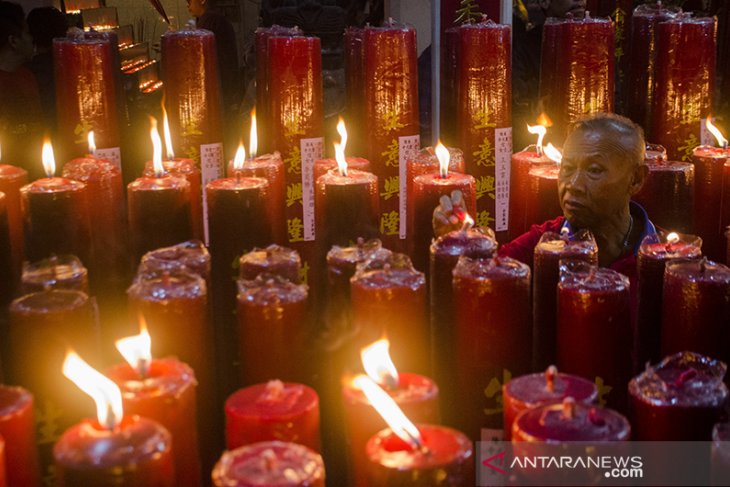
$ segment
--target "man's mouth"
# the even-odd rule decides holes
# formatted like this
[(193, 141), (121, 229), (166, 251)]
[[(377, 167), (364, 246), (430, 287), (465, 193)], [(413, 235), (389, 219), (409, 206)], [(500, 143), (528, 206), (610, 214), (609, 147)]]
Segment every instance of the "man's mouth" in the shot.
[(586, 205), (583, 204), (578, 201), (574, 200), (570, 199), (572, 200), (566, 200), (564, 203), (564, 208), (571, 211), (581, 211), (587, 209)]

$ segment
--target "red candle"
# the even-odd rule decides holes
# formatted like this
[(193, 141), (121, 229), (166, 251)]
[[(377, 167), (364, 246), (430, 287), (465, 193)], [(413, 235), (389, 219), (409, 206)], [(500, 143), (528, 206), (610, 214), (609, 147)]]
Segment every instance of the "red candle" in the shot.
[(642, 370), (646, 362), (657, 363), (661, 357), (660, 352), (663, 298), (662, 292), (666, 263), (672, 259), (681, 258), (700, 258), (702, 241), (699, 237), (691, 235), (669, 234), (661, 232), (657, 234), (646, 236), (641, 244), (637, 259), (637, 276), (638, 314), (635, 334), (636, 358), (637, 369)]
[(458, 27), (450, 27), (442, 30), (441, 45), (441, 68), (440, 72), (441, 82), (441, 102), (440, 139), (448, 146), (458, 145), (456, 110), (458, 99), (458, 90), (459, 50), (460, 40)]
[(685, 233), (691, 231), (693, 215), (695, 183), (695, 167), (692, 163), (669, 161), (657, 158), (646, 160), (649, 172), (641, 191), (632, 197), (637, 203), (641, 204), (651, 217), (652, 222), (660, 227), (672, 229)]
[[(335, 158), (328, 158), (326, 159), (320, 159), (315, 161), (313, 170), (314, 180), (317, 181), (319, 177), (327, 173), (331, 170), (338, 170), (338, 165)], [(346, 157), (345, 159), (349, 173), (350, 170), (355, 170), (363, 172), (370, 172), (370, 162), (366, 159), (359, 157)], [(348, 145), (353, 143), (352, 141), (348, 141)]]
[(149, 272), (161, 274), (166, 271), (173, 273), (177, 271), (191, 272), (198, 275), (203, 278), (206, 282), (210, 282), (211, 259), (207, 249), (199, 240), (191, 240), (173, 246), (160, 248), (147, 253), (142, 257), (138, 271), (139, 275)]
[(551, 220), (562, 214), (558, 192), (558, 179), (560, 168), (559, 164), (540, 164), (531, 167), (528, 173), (527, 190), (525, 202), (525, 225), (527, 229), (534, 224), (541, 224), (548, 220)]
[(396, 23), (390, 20), (382, 27), (365, 27), (363, 37), (364, 50), (362, 71), (364, 90), (364, 142), (368, 151), (367, 158), (371, 161), (373, 173), (378, 177), (380, 196), (380, 231), (385, 247), (395, 250), (402, 250), (403, 243), (398, 241), (406, 238), (405, 186), (406, 180), (406, 161), (414, 156), (420, 145), (417, 72), (416, 31), (414, 27)]
[(661, 338), (661, 355), (665, 356), (686, 350), (690, 350), (713, 357), (717, 357), (727, 363), (730, 358), (730, 351), (726, 341), (728, 325), (730, 321), (730, 269), (722, 264), (717, 264), (704, 258), (700, 260), (675, 260), (666, 264), (664, 279)]
[(474, 214), (477, 226), (493, 226), (498, 234), (508, 230), (510, 170), (510, 157), (512, 152), (511, 105), (511, 32), (509, 26), (496, 24), (491, 19), (474, 24), (463, 24), (458, 29), (459, 39), (458, 98), (456, 116), (459, 139), (458, 146), (464, 150), (467, 172), (475, 177), (477, 210)]
[[(409, 195), (413, 193), (413, 182), (416, 177), (427, 174), (434, 174), (439, 173), (440, 169), (439, 159), (436, 154), (434, 147), (430, 146), (418, 151), (413, 158), (409, 158), (406, 163), (406, 194)], [(449, 155), (448, 160), (448, 172), (465, 173), (465, 166), (463, 152), (459, 149), (451, 147), (447, 147)]]
[(559, 280), (559, 264), (561, 259), (577, 259), (596, 265), (598, 264), (598, 248), (593, 235), (588, 231), (581, 231), (571, 236), (566, 232), (559, 234), (552, 232), (547, 232), (543, 234), (535, 248), (533, 258), (533, 364), (535, 368), (545, 368), (557, 361), (557, 288)]
[[(171, 176), (187, 180), (190, 186), (191, 200), (191, 217), (193, 229), (193, 238), (200, 239), (204, 238), (203, 229), (202, 200), (201, 185), (201, 173), (196, 163), (193, 159), (185, 158), (174, 158), (162, 160), (162, 165), (164, 169), (164, 173)], [(147, 161), (143, 172), (143, 176), (153, 178), (155, 177), (154, 161)]]
[(501, 388), (513, 375), (520, 375), (530, 371), (532, 325), (530, 319), (530, 270), (528, 266), (510, 258), (474, 259), (462, 256), (453, 271), (453, 292), (459, 302), (456, 311), (455, 333), (457, 349), (455, 377), (458, 394), (453, 399), (467, 406), (462, 409), (456, 425), (473, 440), (480, 440), (482, 427), (501, 428), (502, 403)]
[(612, 388), (607, 397), (608, 404), (622, 411), (626, 409), (626, 393), (624, 385), (630, 380), (632, 372), (632, 329), (629, 307), (629, 282), (627, 277), (610, 269), (600, 268), (584, 262), (570, 260), (560, 268), (560, 282), (558, 286), (557, 327), (557, 366), (562, 370), (594, 380)]
[(88, 271), (77, 257), (70, 255), (55, 256), (32, 263), (25, 263), (21, 280), (21, 293), (28, 294), (53, 289), (64, 289), (81, 291), (88, 294)]
[(722, 260), (724, 247), (723, 232), (722, 224), (724, 219), (722, 211), (723, 205), (723, 187), (724, 165), (730, 158), (730, 149), (725, 149), (706, 146), (701, 146), (694, 149), (691, 153), (695, 171), (695, 181), (694, 232), (702, 238), (704, 245), (704, 253), (710, 258), (716, 260)]
[(239, 278), (246, 280), (254, 280), (259, 275), (265, 273), (278, 275), (296, 284), (300, 284), (301, 260), (297, 251), (274, 244), (272, 244), (263, 249), (255, 249), (241, 256), (239, 263)]
[(325, 474), (323, 461), (320, 455), (302, 445), (274, 441), (257, 443), (239, 448), (232, 451), (225, 452), (216, 465), (212, 473), (214, 485), (218, 487), (254, 487), (261, 486), (294, 487), (324, 487)]
[(16, 283), (11, 255), (11, 241), (6, 204), (6, 198), (4, 193), (0, 192), (0, 302), (4, 307), (10, 302), (13, 296), (13, 290), (15, 282)]
[(265, 441), (277, 441), (297, 443), (316, 451), (320, 451), (319, 414), (319, 399), (316, 392), (309, 387), (300, 384), (284, 383), (277, 379), (264, 383), (241, 389), (227, 398), (225, 405), (226, 421), (226, 449), (233, 450), (242, 446)]
[(5, 478), (0, 477), (0, 485), (4, 486), (3, 480), (7, 480), (9, 486), (39, 487), (41, 481), (35, 439), (35, 425), (33, 415), (33, 396), (24, 388), (0, 385), (0, 436), (4, 441), (4, 460)]
[[(345, 29), (343, 39), (346, 98), (346, 108), (347, 118), (353, 120), (362, 120), (364, 116), (364, 82), (363, 78), (364, 46), (364, 29), (356, 26), (350, 26)], [(365, 137), (356, 137), (352, 144), (353, 153), (364, 153), (366, 149), (361, 142)], [(370, 171), (370, 167), (366, 168), (356, 168), (361, 170)], [(318, 176), (314, 176), (316, 181)]]
[(6, 164), (0, 164), (0, 192), (5, 194), (8, 219), (11, 241), (11, 253), (13, 265), (13, 274), (15, 281), (20, 274), (23, 258), (24, 247), (23, 224), (20, 189), (27, 184), (28, 175), (26, 171), (22, 168)]
[(528, 197), (529, 187), (529, 173), (532, 168), (541, 165), (549, 165), (554, 164), (549, 158), (542, 153), (542, 147), (538, 150), (537, 146), (529, 146), (523, 150), (512, 155), (511, 161), (510, 178), (511, 176), (510, 189), (509, 218), (509, 234), (511, 239), (518, 237), (527, 231), (529, 224), (526, 220), (526, 202)]
[(634, 432), (634, 439), (640, 441), (710, 441), (713, 427), (722, 414), (723, 407), (728, 395), (728, 390), (723, 381), (727, 365), (717, 360), (692, 352), (681, 352), (666, 358), (656, 366), (647, 368), (644, 372), (632, 379), (629, 384), (629, 391), (631, 398)]
[(306, 349), (304, 340), (308, 331), (307, 315), (308, 303), (308, 289), (306, 285), (293, 283), (279, 276), (264, 274), (252, 281), (238, 280), (237, 342), (236, 347), (241, 368), (240, 383), (261, 383), (276, 377), (286, 381), (299, 381), (307, 377), (302, 365), (308, 363), (305, 359)]
[(512, 429), (516, 417), (525, 410), (534, 409), (552, 403), (561, 402), (567, 397), (571, 397), (578, 403), (588, 405), (596, 403), (598, 399), (598, 391), (594, 383), (578, 376), (558, 372), (556, 367), (550, 365), (544, 373), (537, 373), (516, 377), (503, 386), (504, 410), (504, 438), (507, 442), (511, 439)]

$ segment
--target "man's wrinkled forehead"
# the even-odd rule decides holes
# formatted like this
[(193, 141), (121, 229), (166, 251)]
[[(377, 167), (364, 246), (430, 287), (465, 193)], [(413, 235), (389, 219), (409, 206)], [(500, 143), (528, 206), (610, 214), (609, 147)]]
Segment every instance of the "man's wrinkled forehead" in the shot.
[(612, 161), (629, 163), (632, 159), (632, 148), (634, 141), (628, 136), (592, 129), (577, 129), (570, 134), (566, 140), (563, 157), (572, 160), (597, 157)]

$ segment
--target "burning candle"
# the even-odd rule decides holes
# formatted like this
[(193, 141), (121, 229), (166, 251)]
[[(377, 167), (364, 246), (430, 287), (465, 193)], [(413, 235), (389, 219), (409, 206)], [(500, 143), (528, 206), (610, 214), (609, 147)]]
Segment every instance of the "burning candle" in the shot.
[(598, 265), (598, 248), (593, 235), (588, 230), (580, 231), (573, 235), (569, 235), (568, 229), (564, 229), (560, 234), (553, 232), (547, 232), (542, 235), (534, 250), (533, 263), (533, 350), (533, 363), (536, 368), (544, 368), (557, 361), (557, 288), (559, 281), (559, 260), (568, 258), (581, 260), (594, 265)]
[[(418, 151), (413, 158), (409, 158), (406, 162), (406, 195), (411, 195), (413, 191), (413, 182), (416, 177), (427, 174), (435, 174), (440, 172), (440, 162), (433, 146), (429, 146)], [(465, 173), (465, 165), (463, 153), (459, 148), (448, 147), (448, 172)]]
[(101, 485), (133, 485), (141, 487), (171, 487), (176, 486), (170, 433), (161, 425), (155, 421), (137, 416), (124, 416), (121, 391), (113, 382), (92, 368), (75, 353), (71, 351), (64, 362), (63, 374), (94, 399), (97, 406), (97, 420), (87, 419), (67, 429), (54, 447), (53, 455), (56, 468), (56, 485), (60, 487), (89, 487)]
[(425, 272), (428, 272), (428, 251), (433, 235), (433, 228), (432, 224), (433, 210), (439, 205), (440, 197), (444, 195), (449, 195), (455, 190), (461, 191), (463, 196), (464, 208), (469, 214), (476, 215), (477, 208), (476, 185), (475, 178), (468, 174), (448, 172), (450, 152), (440, 142), (435, 150), (439, 163), (439, 173), (424, 174), (413, 179), (413, 191), (408, 200), (408, 227), (410, 254), (413, 259), (414, 267)]
[[(333, 170), (338, 170), (339, 168), (336, 158), (330, 158), (326, 159), (320, 159), (314, 162), (314, 180), (317, 181), (319, 177)], [(370, 172), (370, 162), (366, 159), (358, 157), (346, 157), (345, 160), (348, 170), (355, 170), (363, 172)], [(348, 142), (352, 145), (352, 141)]]
[(274, 485), (284, 487), (324, 487), (324, 480), (325, 474), (323, 461), (320, 455), (302, 445), (275, 441), (258, 443), (242, 447), (232, 451), (225, 452), (216, 465), (212, 474), (214, 485), (218, 487), (228, 487), (234, 485), (240, 487), (252, 487), (264, 485)]
[(562, 214), (558, 192), (558, 179), (562, 154), (549, 143), (545, 149), (545, 155), (556, 164), (540, 164), (534, 165), (528, 170), (527, 188), (524, 211), (526, 229), (535, 224), (541, 224), (547, 220), (551, 220)]
[(128, 185), (127, 189), (128, 201), (129, 221), (134, 261), (139, 260), (145, 252), (178, 243), (192, 238), (191, 190), (189, 182), (184, 179), (172, 176), (165, 172), (162, 162), (162, 146), (155, 119), (151, 117), (151, 135), (153, 146), (153, 161), (155, 172), (153, 177), (143, 176)]
[(724, 363), (693, 352), (681, 352), (667, 357), (655, 366), (648, 366), (646, 370), (631, 380), (629, 384), (634, 428), (634, 439), (640, 441), (710, 441), (713, 427), (722, 414), (722, 409), (728, 395), (728, 390), (723, 381), (726, 370)]
[(664, 158), (656, 157), (646, 157), (645, 161), (649, 169), (649, 173), (640, 191), (632, 199), (641, 205), (651, 217), (653, 223), (662, 228), (669, 228), (686, 233), (691, 231), (693, 227), (692, 223), (693, 217), (695, 186), (695, 166), (687, 162), (668, 161)]
[[(4, 450), (5, 476), (9, 486), (37, 487), (41, 486), (40, 472), (35, 441), (35, 426), (33, 414), (33, 396), (26, 390), (20, 387), (0, 385), (0, 437), (5, 441)], [(4, 485), (1, 480), (0, 485)]]
[(263, 249), (255, 249), (242, 255), (239, 261), (239, 277), (244, 280), (254, 280), (258, 275), (266, 273), (278, 275), (296, 284), (300, 284), (301, 260), (297, 251), (274, 244), (272, 244)]
[(304, 343), (308, 329), (307, 315), (308, 303), (308, 289), (306, 285), (293, 283), (277, 275), (263, 274), (252, 281), (238, 280), (237, 339), (236, 349), (241, 367), (240, 383), (260, 383), (276, 377), (286, 381), (302, 381), (306, 376), (302, 364), (308, 363), (305, 359), (306, 348)]
[(557, 327), (557, 366), (562, 370), (591, 379), (612, 389), (607, 398), (608, 404), (621, 411), (626, 409), (626, 393), (624, 385), (630, 380), (632, 372), (632, 328), (629, 309), (629, 281), (627, 277), (615, 271), (580, 261), (568, 260), (560, 265), (560, 282), (558, 286)]
[(173, 246), (160, 248), (147, 253), (142, 257), (139, 268), (138, 274), (151, 273), (157, 273), (161, 276), (165, 271), (173, 273), (177, 271), (189, 272), (197, 275), (203, 278), (206, 282), (210, 282), (211, 263), (211, 259), (207, 249), (199, 240), (190, 240)]
[(277, 441), (297, 443), (316, 451), (320, 451), (320, 432), (319, 399), (317, 393), (311, 388), (301, 384), (285, 383), (278, 380), (274, 380), (242, 389), (229, 396), (225, 403), (226, 423), (226, 449), (233, 450), (242, 446), (265, 441)]
[[(655, 73), (653, 99), (651, 114), (652, 125), (651, 140), (665, 146), (670, 160), (690, 161), (695, 148), (702, 143), (706, 143), (702, 135), (701, 126), (702, 119), (711, 112), (715, 80), (716, 28), (716, 18), (692, 18), (687, 14), (680, 14), (657, 25)], [(699, 171), (696, 167), (696, 181), (705, 181)], [(697, 190), (698, 201), (704, 201)]]
[(690, 350), (713, 357), (717, 357), (727, 363), (730, 355), (726, 341), (728, 325), (730, 324), (730, 269), (722, 264), (717, 264), (704, 258), (695, 260), (678, 259), (667, 263), (665, 268), (662, 308), (661, 355), (665, 356), (686, 350)]
[(25, 262), (21, 282), (21, 293), (28, 294), (53, 289), (64, 289), (81, 291), (88, 294), (88, 274), (87, 270), (76, 256), (68, 255), (55, 256), (32, 263)]
[(456, 357), (455, 380), (458, 393), (454, 400), (469, 406), (462, 409), (456, 425), (475, 441), (480, 440), (482, 427), (501, 428), (502, 385), (514, 375), (520, 375), (530, 371), (532, 326), (530, 318), (530, 270), (528, 266), (510, 258), (473, 259), (468, 257), (461, 257), (453, 271), (453, 293), (457, 301), (455, 327), (456, 342), (455, 350), (460, 350)]
[(27, 184), (28, 174), (25, 170), (19, 167), (7, 164), (0, 164), (0, 192), (5, 193), (6, 205), (11, 241), (11, 253), (13, 265), (13, 278), (17, 281), (21, 271), (24, 250), (23, 219), (21, 208), (21, 196), (20, 189)]
[(656, 363), (661, 357), (660, 352), (662, 319), (663, 295), (662, 291), (666, 264), (672, 259), (679, 258), (699, 258), (701, 254), (702, 239), (693, 235), (682, 235), (673, 232), (668, 234), (661, 232), (645, 237), (641, 244), (637, 259), (637, 275), (638, 312), (635, 336), (637, 368), (641, 369), (647, 362)]
[(503, 386), (504, 410), (504, 438), (507, 442), (511, 439), (512, 429), (516, 417), (524, 411), (537, 408), (551, 403), (562, 402), (565, 398), (570, 397), (580, 404), (589, 405), (596, 403), (598, 399), (598, 391), (594, 383), (583, 378), (570, 374), (558, 373), (557, 367), (550, 365), (545, 372), (526, 375), (514, 378)]
[(85, 263), (89, 262), (92, 255), (92, 249), (86, 184), (65, 178), (54, 177), (56, 169), (52, 146), (46, 141), (43, 147), (43, 164), (47, 177), (39, 179), (21, 188), (21, 204), (25, 228), (25, 258), (31, 261), (39, 260), (54, 254), (75, 254)]

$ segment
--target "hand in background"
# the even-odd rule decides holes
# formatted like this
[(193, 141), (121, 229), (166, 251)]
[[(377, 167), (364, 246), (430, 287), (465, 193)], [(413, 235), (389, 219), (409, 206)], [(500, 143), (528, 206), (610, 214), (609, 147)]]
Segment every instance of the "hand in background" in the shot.
[(462, 221), (466, 211), (464, 205), (462, 192), (458, 190), (453, 190), (450, 197), (446, 195), (441, 196), (439, 206), (436, 207), (433, 213), (432, 223), (434, 234), (438, 237), (452, 231), (461, 229), (463, 225)]

